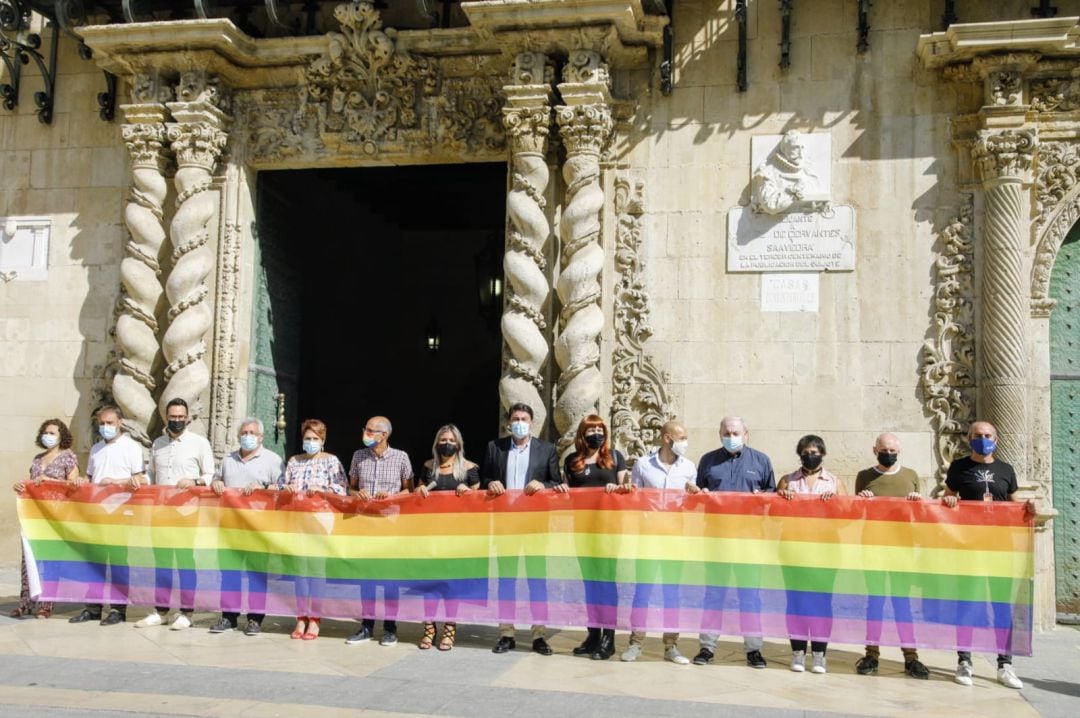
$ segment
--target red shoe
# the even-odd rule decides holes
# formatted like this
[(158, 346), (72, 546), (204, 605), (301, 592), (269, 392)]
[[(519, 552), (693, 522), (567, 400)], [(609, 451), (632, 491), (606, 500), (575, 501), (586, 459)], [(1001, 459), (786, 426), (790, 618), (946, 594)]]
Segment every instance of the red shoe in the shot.
[[(320, 618), (310, 618), (307, 626), (307, 630), (302, 634), (302, 640), (309, 641), (315, 640), (319, 634)], [(314, 632), (312, 632), (312, 628), (315, 628)]]
[[(308, 616), (299, 616), (297, 619), (297, 627), (290, 635), (290, 639), (302, 639), (308, 626)], [(301, 628), (301, 623), (304, 626)]]

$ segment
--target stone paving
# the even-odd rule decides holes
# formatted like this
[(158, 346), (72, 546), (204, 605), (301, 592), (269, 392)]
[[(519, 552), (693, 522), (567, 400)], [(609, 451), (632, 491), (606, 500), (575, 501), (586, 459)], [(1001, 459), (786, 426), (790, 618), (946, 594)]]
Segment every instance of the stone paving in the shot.
[[(992, 656), (976, 656), (976, 684), (968, 689), (952, 683), (955, 654), (941, 651), (920, 652), (933, 674), (929, 681), (917, 682), (904, 676), (898, 649), (884, 649), (880, 674), (865, 678), (852, 672), (862, 647), (831, 645), (828, 675), (794, 674), (786, 668), (790, 653), (784, 641), (767, 641), (764, 652), (771, 665), (763, 672), (745, 666), (739, 641), (721, 642), (713, 666), (678, 666), (663, 661), (659, 638), (650, 638), (638, 663), (589, 661), (569, 654), (583, 638), (582, 631), (553, 631), (550, 641), (557, 655), (545, 658), (528, 651), (527, 631), (521, 631), (517, 651), (501, 656), (490, 653), (498, 631), (488, 627), (460, 626), (458, 645), (452, 652), (418, 651), (419, 625), (402, 624), (399, 645), (384, 648), (373, 642), (347, 647), (343, 639), (355, 629), (350, 622), (325, 621), (322, 636), (315, 642), (290, 641), (291, 619), (268, 617), (262, 636), (248, 637), (239, 632), (215, 635), (207, 633), (216, 616), (197, 613), (194, 627), (184, 631), (132, 626), (145, 611), (133, 607), (130, 622), (112, 627), (67, 624), (76, 607), (62, 605), (50, 620), (0, 618), (0, 715), (49, 717), (125, 715), (273, 716), (422, 715), (469, 716), (712, 716), (769, 717), (848, 715), (899, 716), (1080, 716), (1080, 631), (1063, 627), (1037, 638), (1035, 658), (1017, 658), (1016, 666), (1027, 687), (1019, 692), (996, 685)], [(5, 617), (14, 603), (16, 572), (0, 570), (0, 607)], [(680, 641), (684, 653), (697, 652), (694, 637)], [(623, 649), (628, 638), (620, 633), (617, 643)]]

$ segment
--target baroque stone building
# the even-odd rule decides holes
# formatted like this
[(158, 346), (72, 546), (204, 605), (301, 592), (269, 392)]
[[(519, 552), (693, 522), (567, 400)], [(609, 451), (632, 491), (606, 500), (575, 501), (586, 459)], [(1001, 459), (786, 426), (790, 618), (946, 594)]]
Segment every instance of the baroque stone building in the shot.
[[(91, 442), (89, 415), (104, 400), (121, 405), (130, 431), (145, 443), (161, 430), (164, 403), (184, 396), (219, 455), (232, 448), (237, 419), (254, 414), (267, 421), (269, 443), (289, 451), (300, 418), (327, 418), (334, 452), (351, 453), (366, 415), (386, 412), (395, 422), (395, 439), (421, 460), (436, 425), (459, 420), (473, 453), (500, 430), (500, 408), (521, 400), (537, 409), (536, 429), (566, 447), (580, 418), (595, 411), (609, 418), (617, 444), (633, 457), (647, 452), (667, 416), (687, 423), (694, 457), (715, 446), (721, 416), (744, 415), (754, 443), (786, 471), (795, 466), (794, 443), (807, 432), (826, 438), (829, 466), (847, 481), (872, 461), (875, 434), (894, 431), (930, 494), (939, 490), (947, 464), (965, 451), (963, 433), (976, 416), (994, 421), (1023, 491), (1039, 504), (1036, 621), (1080, 614), (1077, 490), (1078, 370), (1080, 167), (1080, 2), (971, 1), (531, 0), (282, 3), (275, 0), (178, 9), (170, 5), (2, 0), (5, 112), (0, 117), (0, 397), (0, 468), (21, 477), (33, 453), (32, 435), (44, 417), (69, 418), (84, 456)], [(3, 553), (14, 562), (18, 544), (10, 502), (4, 511)]]

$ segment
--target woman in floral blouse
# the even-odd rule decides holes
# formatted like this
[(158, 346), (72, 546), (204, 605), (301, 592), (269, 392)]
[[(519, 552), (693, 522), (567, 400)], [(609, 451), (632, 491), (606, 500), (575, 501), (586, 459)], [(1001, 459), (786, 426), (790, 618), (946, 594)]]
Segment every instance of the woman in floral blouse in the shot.
[[(313, 495), (322, 492), (345, 496), (347, 492), (347, 480), (344, 468), (337, 456), (323, 451), (327, 433), (326, 424), (318, 419), (307, 419), (301, 426), (303, 453), (294, 456), (289, 459), (278, 486), (280, 490)], [(324, 580), (310, 576), (298, 576), (296, 588), (297, 609), (306, 613), (297, 617), (297, 623), (290, 637), (294, 639), (313, 640), (319, 636), (320, 618), (311, 614), (313, 594), (324, 584)]]
[[(15, 482), (13, 489), (21, 495), (29, 482), (39, 485), (44, 481), (63, 482), (73, 482), (80, 475), (75, 454), (71, 451), (72, 435), (64, 422), (58, 419), (48, 419), (41, 425), (35, 438), (36, 445), (45, 450), (35, 456), (30, 467), (28, 480)], [(50, 602), (33, 602), (30, 592), (25, 554), (21, 566), (21, 589), (19, 606), (11, 611), (10, 616), (18, 618), (29, 616), (32, 612), (38, 618), (49, 618), (54, 604)]]

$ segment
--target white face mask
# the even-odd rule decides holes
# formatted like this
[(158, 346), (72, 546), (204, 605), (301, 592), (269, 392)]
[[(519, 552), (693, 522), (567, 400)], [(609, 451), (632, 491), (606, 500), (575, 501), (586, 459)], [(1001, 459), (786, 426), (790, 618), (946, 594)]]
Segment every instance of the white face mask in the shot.
[(676, 455), (681, 457), (685, 456), (688, 450), (688, 440), (684, 440), (678, 441), (673, 442), (671, 448)]
[(50, 434), (42, 434), (40, 437), (40, 442), (46, 449), (50, 449), (57, 445), (59, 439), (56, 435)]

